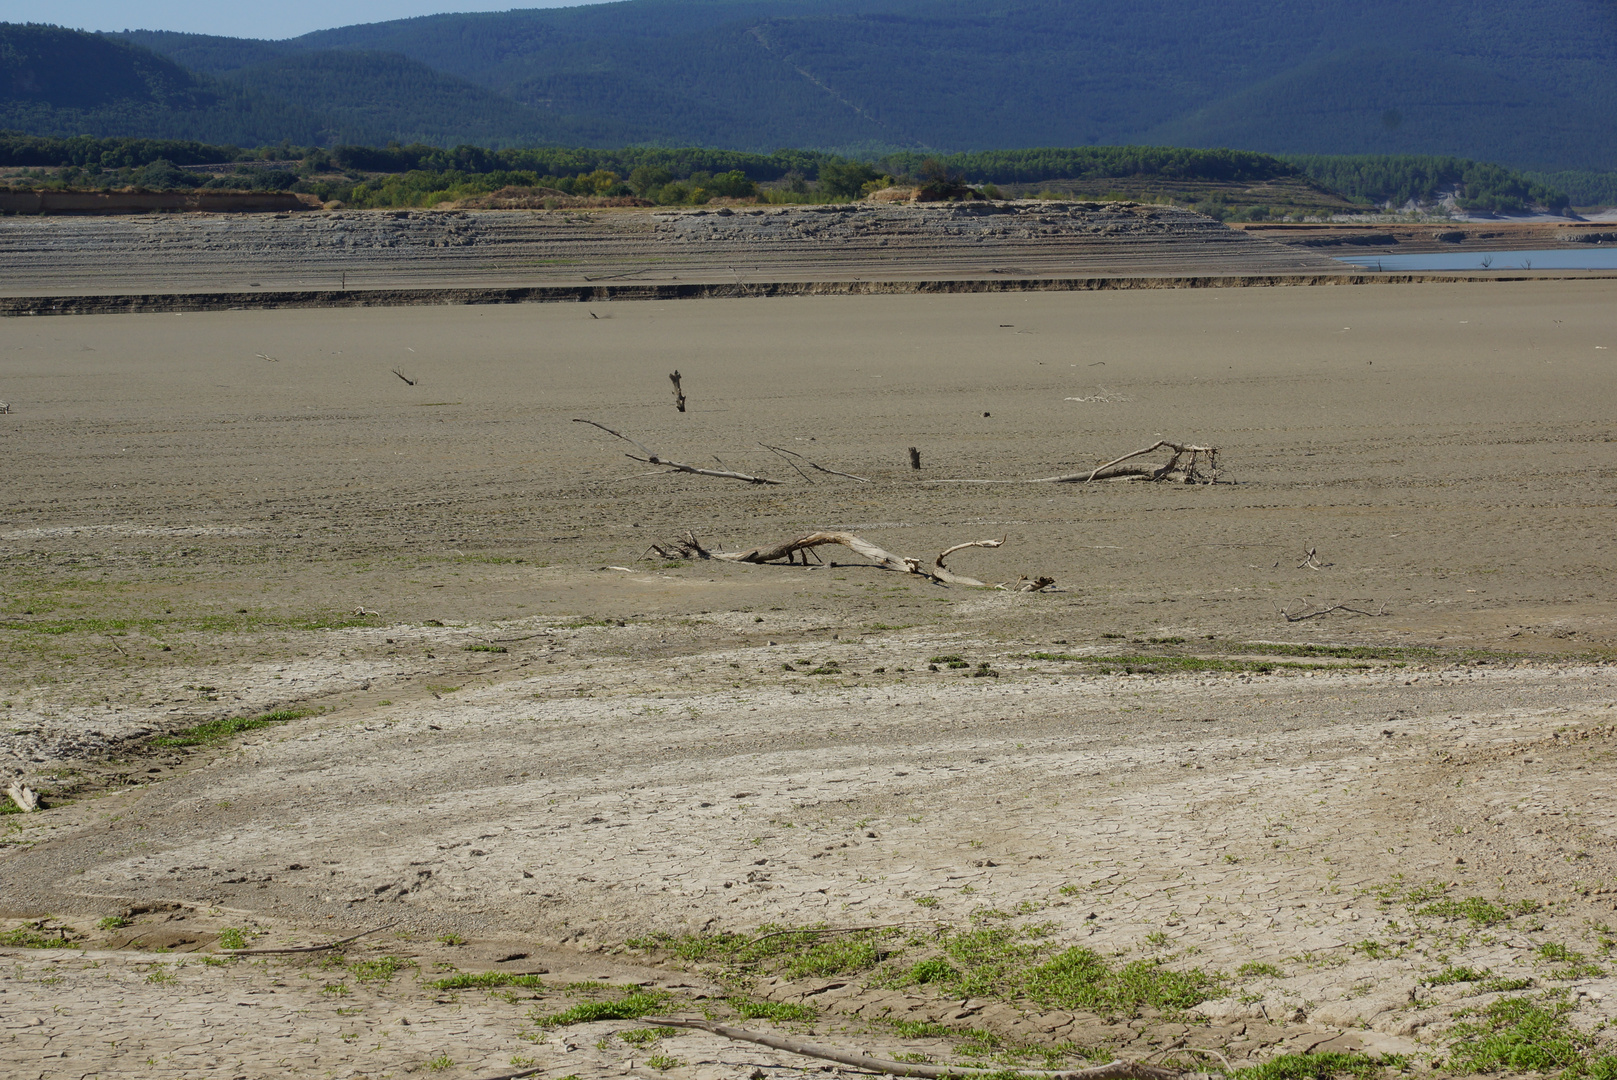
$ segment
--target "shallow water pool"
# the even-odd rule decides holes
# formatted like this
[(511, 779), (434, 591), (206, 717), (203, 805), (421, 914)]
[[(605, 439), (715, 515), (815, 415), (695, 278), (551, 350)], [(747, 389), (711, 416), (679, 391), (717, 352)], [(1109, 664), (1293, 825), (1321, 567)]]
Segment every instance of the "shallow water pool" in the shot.
[(1617, 269), (1617, 245), (1572, 249), (1552, 249), (1489, 252), (1477, 251), (1394, 254), (1359, 254), (1335, 257), (1340, 261), (1363, 269), (1389, 271), (1447, 271), (1544, 269), (1548, 270), (1585, 269)]

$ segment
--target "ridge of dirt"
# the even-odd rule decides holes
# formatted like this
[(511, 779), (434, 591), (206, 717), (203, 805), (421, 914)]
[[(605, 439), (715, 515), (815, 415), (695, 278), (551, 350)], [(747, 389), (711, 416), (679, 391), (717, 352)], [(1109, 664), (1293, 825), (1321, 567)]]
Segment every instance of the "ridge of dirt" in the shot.
[(778, 281), (905, 280), (1006, 277), (1294, 274), (1335, 272), (1342, 268), (1330, 259), (1245, 235), (1189, 211), (1140, 203), (1036, 202), (913, 206), (843, 206), (525, 211), (334, 211), (270, 214), (10, 218), (0, 233), (0, 295), (11, 297), (74, 294), (273, 290), (505, 288), (609, 282), (733, 284)]

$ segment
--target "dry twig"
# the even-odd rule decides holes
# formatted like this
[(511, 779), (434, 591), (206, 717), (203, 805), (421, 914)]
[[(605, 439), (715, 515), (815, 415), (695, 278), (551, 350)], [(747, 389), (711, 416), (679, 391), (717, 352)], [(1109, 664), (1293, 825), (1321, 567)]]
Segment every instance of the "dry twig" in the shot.
[(625, 454), (631, 459), (661, 466), (674, 471), (726, 479), (733, 479), (754, 484), (780, 485), (782, 481), (732, 471), (706, 469), (664, 459), (660, 457), (637, 440), (594, 421), (575, 418), (573, 422), (582, 423), (595, 427), (636, 446), (645, 456), (641, 457), (633, 454)]
[[(890, 1075), (936, 1080), (952, 1077), (991, 1076), (1003, 1071), (994, 1069), (910, 1063), (868, 1056), (704, 1020), (646, 1017), (643, 1022), (650, 1025), (700, 1030), (729, 1039), (750, 1042), (799, 1055), (832, 1061)], [(1130, 1062), (1115, 1060), (1103, 1065), (1074, 1070), (1019, 1071), (1020, 1076), (1051, 1080), (1176, 1080), (1180, 1071)]]
[[(821, 472), (851, 479), (863, 483), (873, 483), (869, 479), (836, 470), (823, 467), (801, 455), (783, 448), (760, 442), (759, 445), (779, 455), (784, 455), (804, 461), (811, 468)], [(797, 471), (812, 483), (811, 479), (799, 469)], [(798, 467), (793, 463), (794, 468)]]
[(1386, 603), (1382, 602), (1376, 611), (1369, 611), (1343, 602), (1328, 607), (1313, 609), (1313, 605), (1299, 598), (1300, 607), (1297, 613), (1293, 613), (1286, 608), (1276, 605), (1277, 611), (1287, 622), (1294, 623), (1338, 612), (1345, 612), (1368, 617), (1381, 617), (1389, 614), (1385, 609)]
[(413, 380), (396, 369), (391, 369), (393, 373), (408, 385), (413, 386), (417, 385), (419, 380)]
[(682, 389), (680, 373), (677, 369), (669, 375), (674, 392), (677, 411), (684, 413), (686, 409), (686, 397)]

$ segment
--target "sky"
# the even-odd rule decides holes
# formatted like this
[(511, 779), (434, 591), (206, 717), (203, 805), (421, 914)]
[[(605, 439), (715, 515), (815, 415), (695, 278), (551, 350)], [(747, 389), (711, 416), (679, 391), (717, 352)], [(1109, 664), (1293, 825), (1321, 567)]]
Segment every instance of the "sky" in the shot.
[(114, 31), (129, 29), (168, 30), (238, 37), (280, 39), (298, 36), (315, 30), (447, 12), (500, 11), (522, 8), (576, 6), (581, 0), (343, 0), (279, 0), (275, 3), (221, 3), (215, 0), (0, 0), (0, 22), (50, 23), (76, 29)]

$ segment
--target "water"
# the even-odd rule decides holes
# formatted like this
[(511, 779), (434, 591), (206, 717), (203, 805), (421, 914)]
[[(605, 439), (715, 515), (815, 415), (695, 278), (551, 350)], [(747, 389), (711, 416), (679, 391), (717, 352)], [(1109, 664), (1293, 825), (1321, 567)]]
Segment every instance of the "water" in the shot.
[(1559, 249), (1483, 252), (1479, 251), (1390, 254), (1364, 253), (1335, 257), (1339, 260), (1359, 268), (1392, 272), (1424, 271), (1531, 270), (1617, 270), (1617, 246), (1581, 249)]

